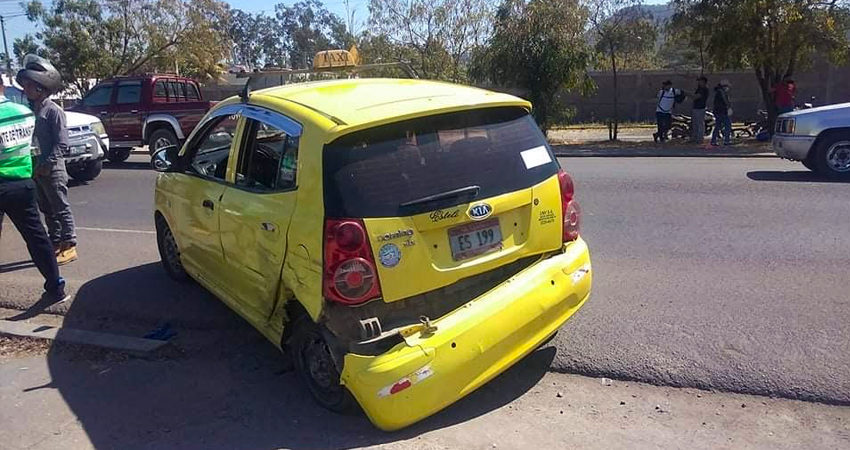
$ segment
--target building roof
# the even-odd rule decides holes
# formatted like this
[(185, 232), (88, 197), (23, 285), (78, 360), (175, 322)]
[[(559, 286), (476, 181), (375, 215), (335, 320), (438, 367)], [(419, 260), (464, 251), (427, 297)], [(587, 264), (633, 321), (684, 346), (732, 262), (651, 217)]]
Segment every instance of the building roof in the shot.
[(401, 120), (407, 116), (418, 116), (425, 112), (438, 112), (489, 106), (520, 106), (530, 109), (531, 105), (526, 101), (510, 95), (467, 86), (426, 80), (366, 78), (300, 83), (280, 86), (256, 91), (251, 95), (261, 95), (289, 101), (316, 111), (343, 127), (357, 127), (361, 125)]

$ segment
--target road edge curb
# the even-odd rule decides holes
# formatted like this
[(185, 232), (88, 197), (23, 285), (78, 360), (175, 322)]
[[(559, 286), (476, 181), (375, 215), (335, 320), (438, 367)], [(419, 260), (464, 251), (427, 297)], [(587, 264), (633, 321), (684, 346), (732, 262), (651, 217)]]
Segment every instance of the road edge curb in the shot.
[(166, 341), (133, 337), (114, 334), (31, 323), (0, 320), (0, 334), (23, 337), (46, 339), (55, 341), (92, 346), (141, 354), (147, 354), (157, 350), (166, 345)]

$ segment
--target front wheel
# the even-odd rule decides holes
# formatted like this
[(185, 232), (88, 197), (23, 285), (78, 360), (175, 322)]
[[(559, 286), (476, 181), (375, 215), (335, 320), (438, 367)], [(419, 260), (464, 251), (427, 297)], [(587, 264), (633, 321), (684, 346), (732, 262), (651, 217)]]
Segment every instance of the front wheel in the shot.
[(68, 175), (75, 180), (82, 182), (86, 182), (94, 180), (101, 173), (103, 164), (102, 160), (98, 160), (94, 161), (89, 161), (83, 164), (82, 168), (78, 168), (68, 171)]
[(180, 252), (173, 234), (168, 225), (166, 224), (164, 219), (158, 219), (156, 224), (157, 240), (158, 248), (163, 266), (167, 274), (173, 279), (177, 281), (184, 282), (189, 280), (189, 276), (185, 270), (180, 259)]
[(822, 174), (831, 178), (850, 180), (850, 135), (837, 133), (833, 133), (825, 137), (820, 141), (816, 150), (816, 158), (815, 163), (817, 171)]
[(295, 368), (297, 374), (307, 386), (314, 399), (324, 408), (342, 414), (350, 414), (356, 411), (356, 401), (346, 387), (340, 383), (340, 375), (335, 363), (329, 346), (318, 327), (312, 321), (309, 317), (302, 317), (292, 324), (295, 328), (287, 348)]
[(171, 130), (167, 128), (159, 128), (151, 133), (150, 137), (148, 140), (148, 146), (150, 154), (153, 155), (156, 151), (169, 146), (175, 146), (179, 145), (179, 141), (175, 133)]

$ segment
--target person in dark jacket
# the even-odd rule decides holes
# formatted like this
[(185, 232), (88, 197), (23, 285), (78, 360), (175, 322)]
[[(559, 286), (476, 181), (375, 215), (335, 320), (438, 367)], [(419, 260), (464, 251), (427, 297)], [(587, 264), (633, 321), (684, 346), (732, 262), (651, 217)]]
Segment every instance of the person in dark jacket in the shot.
[(705, 114), (707, 102), (709, 95), (709, 90), (707, 86), (707, 78), (701, 75), (697, 80), (698, 84), (695, 90), (693, 98), (691, 122), (692, 138), (692, 143), (702, 143), (705, 135)]
[(50, 95), (62, 89), (61, 76), (52, 64), (43, 58), (31, 54), (24, 57), (24, 68), (18, 72), (16, 79), (22, 86), (36, 116), (34, 135), (40, 152), (36, 159), (36, 165), (33, 177), (38, 187), (38, 203), (47, 224), (48, 233), (56, 253), (57, 263), (61, 265), (77, 260), (74, 218), (69, 204), (67, 184), (68, 178), (64, 160), (64, 153), (68, 147), (68, 135), (64, 111), (50, 99)]
[(711, 145), (717, 146), (718, 137), (722, 134), (725, 145), (731, 145), (731, 125), (732, 105), (729, 95), (729, 91), (731, 84), (727, 79), (723, 79), (714, 89), (715, 93), (714, 95), (713, 110), (716, 120), (716, 125), (711, 137)]

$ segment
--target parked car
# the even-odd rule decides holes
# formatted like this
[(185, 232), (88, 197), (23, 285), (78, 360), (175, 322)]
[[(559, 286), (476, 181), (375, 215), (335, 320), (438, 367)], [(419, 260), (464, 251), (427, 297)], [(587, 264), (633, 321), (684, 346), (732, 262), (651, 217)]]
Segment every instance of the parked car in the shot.
[(804, 166), (813, 171), (833, 178), (850, 179), (850, 102), (807, 109), (802, 109), (780, 115), (775, 124), (773, 147), (777, 155), (783, 158), (802, 162)]
[[(90, 181), (95, 179), (101, 172), (104, 158), (110, 144), (109, 137), (101, 120), (91, 115), (69, 111), (65, 111), (66, 119), (66, 126), (69, 136), (69, 145), (64, 155), (65, 162), (68, 175), (79, 181)], [(9, 99), (17, 103), (29, 106), (29, 102), (21, 89), (14, 86), (7, 86), (5, 95)], [(37, 145), (35, 139), (32, 144)]]
[(203, 100), (198, 83), (193, 80), (172, 75), (145, 75), (121, 77), (105, 81), (96, 85), (72, 110), (101, 117), (112, 140), (107, 157), (110, 161), (118, 162), (126, 160), (129, 156), (132, 148), (147, 145), (151, 153), (160, 148), (181, 143), (211, 106), (211, 102)]
[(509, 368), (550, 338), (590, 298), (591, 268), (587, 244), (579, 235), (580, 212), (570, 176), (562, 170), (530, 113), (531, 104), (516, 97), (468, 87), (422, 80), (350, 79), (274, 87), (223, 101), (206, 115), (181, 149), (169, 146), (153, 154), (152, 165), (159, 171), (155, 191), (155, 220), (159, 250), (166, 273), (178, 280), (192, 278), (207, 288), (289, 355), (296, 371), (319, 404), (334, 411), (348, 411), (357, 401), (375, 425), (386, 430), (399, 429), (443, 409)]

